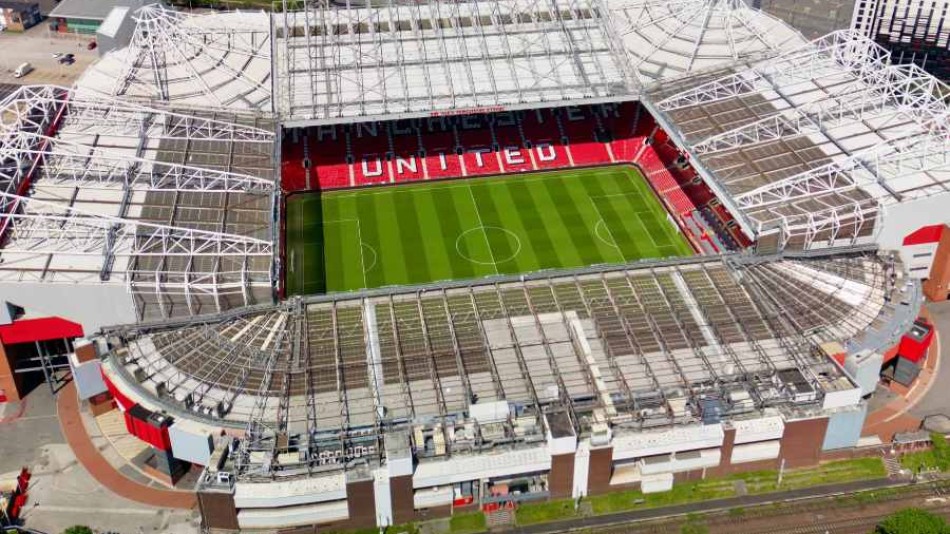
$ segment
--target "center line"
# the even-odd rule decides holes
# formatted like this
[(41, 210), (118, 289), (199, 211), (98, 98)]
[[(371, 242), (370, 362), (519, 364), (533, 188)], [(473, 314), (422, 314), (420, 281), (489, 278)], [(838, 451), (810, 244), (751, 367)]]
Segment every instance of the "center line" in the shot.
[(479, 226), (484, 236), (490, 255), (493, 267), (496, 275), (499, 273), (491, 245), (477, 205), (477, 202), (474, 196), (471, 186), (467, 184), (471, 199), (476, 212)]

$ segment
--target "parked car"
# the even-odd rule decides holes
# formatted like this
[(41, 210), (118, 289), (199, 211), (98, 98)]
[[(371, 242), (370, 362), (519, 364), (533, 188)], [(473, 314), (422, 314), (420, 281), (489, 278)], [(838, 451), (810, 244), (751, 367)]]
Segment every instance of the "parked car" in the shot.
[(72, 65), (75, 61), (74, 56), (68, 55), (70, 56), (63, 56), (58, 59), (58, 62), (61, 64), (68, 65)]
[(94, 50), (97, 46), (97, 42), (95, 41), (90, 41), (87, 46), (87, 50)]
[(21, 78), (25, 76), (34, 70), (32, 66), (28, 61), (19, 65), (13, 74), (15, 78)]

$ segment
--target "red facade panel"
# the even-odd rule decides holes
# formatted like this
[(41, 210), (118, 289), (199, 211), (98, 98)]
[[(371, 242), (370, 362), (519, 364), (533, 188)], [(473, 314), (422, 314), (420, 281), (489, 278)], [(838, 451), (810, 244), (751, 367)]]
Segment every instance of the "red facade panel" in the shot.
[(0, 325), (0, 343), (8, 345), (41, 341), (48, 341), (67, 338), (78, 338), (84, 335), (81, 325), (58, 317), (48, 317), (50, 318), (25, 319), (17, 320), (7, 325)]
[(904, 335), (901, 340), (898, 351), (899, 355), (916, 364), (925, 358), (932, 342), (934, 333), (932, 326), (922, 321), (916, 321), (911, 331)]
[(116, 401), (118, 406), (121, 411), (126, 411), (136, 404), (135, 402), (117, 388), (104, 371), (102, 371), (103, 378), (108, 390)]
[(173, 418), (152, 412), (138, 404), (133, 404), (125, 413), (126, 427), (130, 434), (149, 444), (153, 447), (162, 451), (169, 451), (171, 447), (168, 427), (173, 422)]
[(937, 225), (925, 226), (909, 234), (904, 238), (903, 243), (904, 246), (918, 245), (938, 242), (946, 225), (940, 224)]

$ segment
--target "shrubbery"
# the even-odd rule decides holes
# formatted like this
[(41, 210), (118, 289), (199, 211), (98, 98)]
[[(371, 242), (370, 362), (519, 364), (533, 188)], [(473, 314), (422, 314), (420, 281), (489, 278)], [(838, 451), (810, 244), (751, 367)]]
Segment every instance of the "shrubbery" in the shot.
[(884, 519), (875, 529), (875, 534), (950, 534), (950, 527), (943, 518), (921, 509), (909, 508), (897, 512)]

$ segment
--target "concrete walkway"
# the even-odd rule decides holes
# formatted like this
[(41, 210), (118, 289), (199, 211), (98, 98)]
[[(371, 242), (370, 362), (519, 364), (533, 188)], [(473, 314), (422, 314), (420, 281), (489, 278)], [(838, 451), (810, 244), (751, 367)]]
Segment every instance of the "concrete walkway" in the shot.
[(140, 503), (156, 507), (182, 509), (192, 509), (196, 503), (195, 495), (191, 492), (158, 489), (140, 484), (128, 478), (114, 468), (99, 452), (93, 443), (84, 425), (77, 395), (74, 384), (71, 382), (62, 388), (57, 397), (57, 408), (62, 432), (78, 460), (96, 481), (115, 494)]
[(922, 412), (936, 409), (950, 413), (950, 393), (937, 385), (950, 378), (950, 357), (943, 345), (944, 334), (950, 333), (950, 303), (928, 303), (920, 314), (934, 325), (936, 332), (935, 341), (930, 347), (926, 361), (914, 385), (903, 395), (896, 395), (889, 401), (868, 414), (862, 432), (862, 436), (878, 436), (882, 442), (890, 443), (895, 433), (915, 431), (920, 428), (923, 415), (930, 415)]
[(914, 404), (909, 413), (921, 419), (933, 415), (950, 415), (950, 390), (947, 386), (950, 382), (950, 302), (942, 302), (940, 303), (928, 303), (927, 307), (930, 313), (930, 318), (935, 326), (939, 336), (937, 346), (941, 363), (938, 367), (933, 381), (935, 386), (927, 389), (919, 400)]

